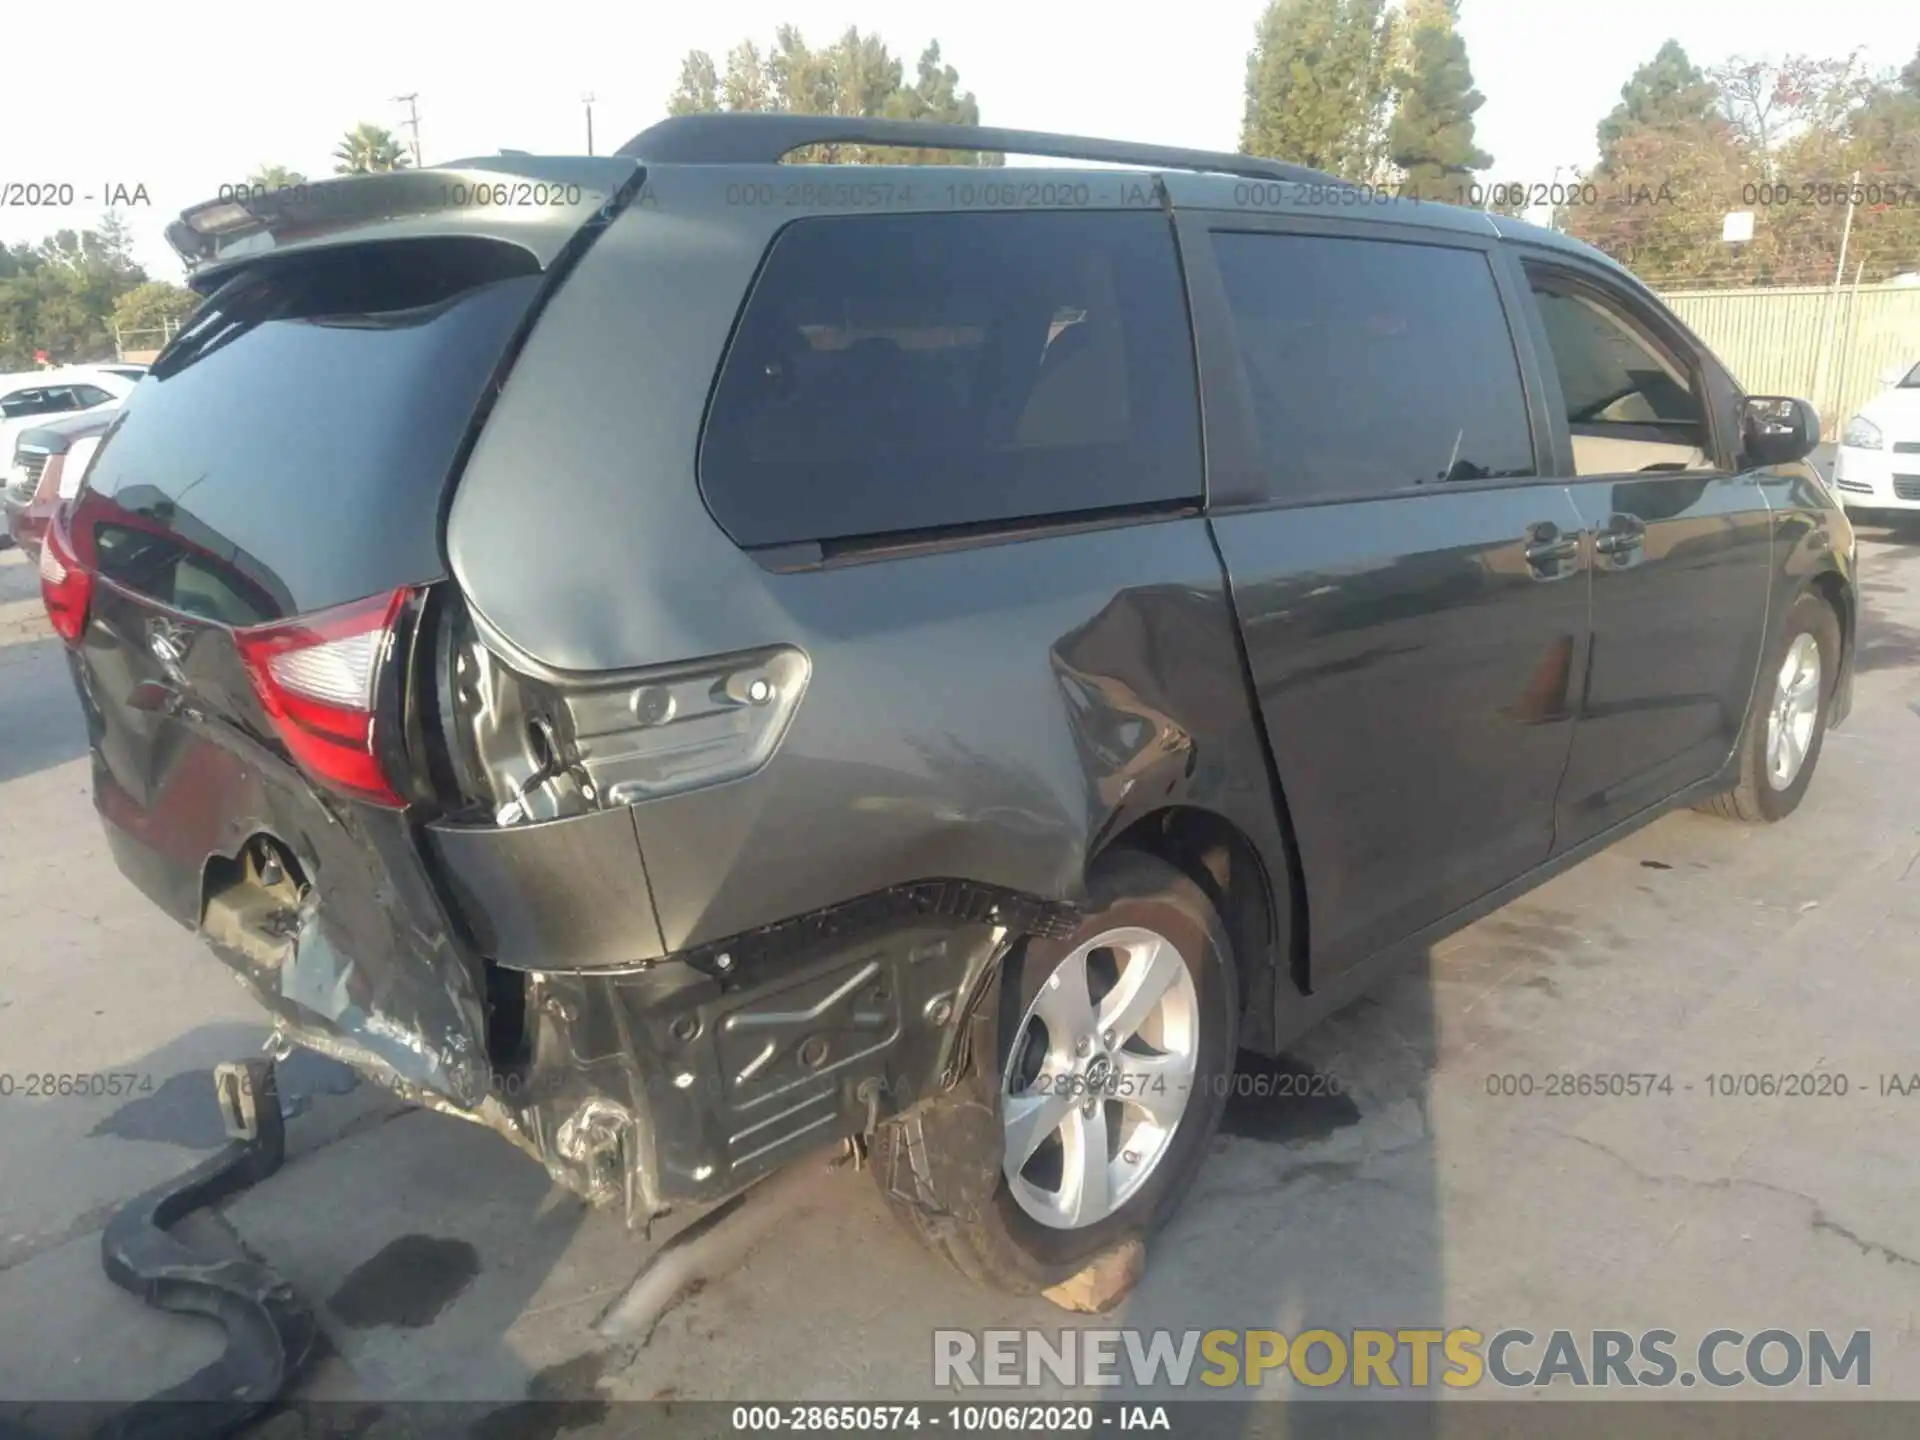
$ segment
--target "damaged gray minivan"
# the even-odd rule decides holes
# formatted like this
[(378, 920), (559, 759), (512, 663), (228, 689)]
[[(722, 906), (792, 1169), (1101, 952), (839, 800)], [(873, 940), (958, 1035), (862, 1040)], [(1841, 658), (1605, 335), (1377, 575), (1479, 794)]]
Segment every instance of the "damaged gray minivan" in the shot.
[[(1806, 457), (1819, 423), (1802, 401), (1745, 396), (1701, 343), (1623, 269), (1579, 243), (1496, 215), (1392, 199), (1278, 162), (1053, 136), (830, 117), (730, 115), (668, 120), (608, 158), (501, 157), (218, 199), (169, 227), (204, 302), (117, 420), (44, 548), (42, 586), (86, 709), (97, 803), (120, 868), (242, 975), (287, 1041), (335, 1055), (417, 1101), (494, 1127), (579, 1193), (640, 1218), (724, 1197), (817, 1148), (852, 1142), (917, 1232), (977, 1279), (1033, 1292), (1165, 1221), (1205, 1158), (1242, 1050), (1272, 1055), (1403, 957), (1682, 803), (1770, 821), (1793, 811), (1848, 700), (1856, 619), (1853, 533)], [(1132, 168), (793, 165), (781, 157), (833, 142), (1029, 154)]]

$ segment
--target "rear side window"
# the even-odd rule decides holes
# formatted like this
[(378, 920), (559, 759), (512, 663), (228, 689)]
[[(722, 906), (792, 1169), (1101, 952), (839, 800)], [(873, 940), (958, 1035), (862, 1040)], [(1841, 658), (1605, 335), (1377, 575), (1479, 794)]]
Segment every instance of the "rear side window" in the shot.
[(176, 608), (239, 624), (316, 610), (443, 575), (438, 513), (452, 467), (485, 390), (540, 284), (531, 257), (485, 241), (461, 240), (342, 247), (234, 279), (202, 306), (120, 412), (87, 474), (103, 574)]
[(1534, 475), (1531, 433), (1518, 361), (1488, 259), (1479, 251), (1408, 243), (1302, 235), (1232, 232), (1214, 238), (1274, 500), (1357, 497), (1422, 485)]
[(1197, 402), (1190, 335), (1170, 225), (1160, 213), (1041, 213), (825, 217), (796, 221), (779, 233), (747, 304), (717, 386), (700, 454), (700, 484), (711, 512), (736, 543), (752, 546), (871, 536), (1195, 499), (1202, 493)]

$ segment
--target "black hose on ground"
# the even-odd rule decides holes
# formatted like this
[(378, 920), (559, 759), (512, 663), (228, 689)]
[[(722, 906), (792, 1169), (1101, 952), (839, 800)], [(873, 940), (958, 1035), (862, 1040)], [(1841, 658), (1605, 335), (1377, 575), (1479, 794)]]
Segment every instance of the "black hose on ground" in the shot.
[(254, 1059), (217, 1068), (216, 1084), (229, 1131), (240, 1137), (187, 1173), (137, 1196), (113, 1216), (102, 1234), (102, 1262), (109, 1280), (155, 1308), (215, 1320), (228, 1338), (222, 1355), (186, 1380), (115, 1413), (95, 1432), (98, 1440), (195, 1440), (223, 1435), (254, 1418), (276, 1399), (312, 1355), (318, 1334), (316, 1316), (287, 1281), (257, 1261), (196, 1253), (168, 1231), (189, 1213), (215, 1204), (275, 1174), (285, 1158), (285, 1133), (272, 1060)]

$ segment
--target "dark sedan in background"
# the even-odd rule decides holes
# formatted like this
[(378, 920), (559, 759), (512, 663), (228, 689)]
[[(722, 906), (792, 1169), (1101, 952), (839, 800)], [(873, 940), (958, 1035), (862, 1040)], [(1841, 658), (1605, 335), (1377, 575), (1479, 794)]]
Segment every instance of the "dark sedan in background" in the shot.
[(119, 412), (117, 404), (56, 419), (18, 433), (2, 493), (8, 534), (36, 562), (50, 516), (61, 502), (73, 496), (103, 434)]

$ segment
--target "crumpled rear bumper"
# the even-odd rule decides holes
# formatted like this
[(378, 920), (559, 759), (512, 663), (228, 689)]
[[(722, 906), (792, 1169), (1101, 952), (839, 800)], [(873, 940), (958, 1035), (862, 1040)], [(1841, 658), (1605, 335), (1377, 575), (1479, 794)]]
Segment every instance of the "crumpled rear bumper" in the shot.
[[(434, 937), (413, 932), (411, 961), (384, 947), (371, 964), (358, 958), (317, 887), (289, 911), (242, 883), (210, 898), (201, 929), (213, 947), (272, 1012), (281, 1037), (335, 1057), (411, 1101), (487, 1125), (540, 1161), (554, 1179), (596, 1204), (616, 1204), (638, 1219), (682, 1203), (722, 1199), (793, 1159), (864, 1130), (944, 1087), (959, 1072), (961, 1023), (1015, 936), (1054, 922), (992, 892), (956, 882), (929, 882), (674, 957), (620, 970), (495, 970), (485, 987), (495, 1009), (511, 993), (519, 1016), (512, 1053), (488, 1055), (481, 1020), (461, 976), (478, 966), (447, 925)], [(362, 836), (387, 872), (407, 866), (398, 835)]]

